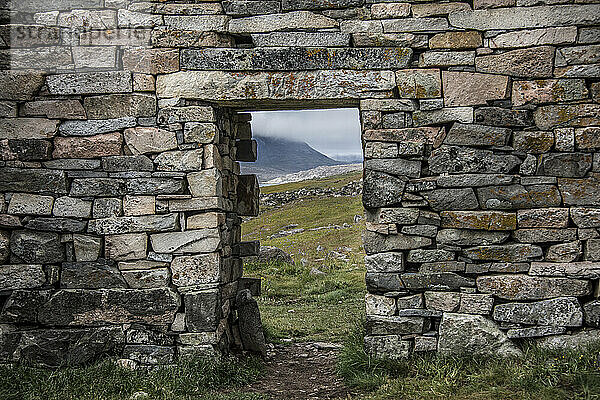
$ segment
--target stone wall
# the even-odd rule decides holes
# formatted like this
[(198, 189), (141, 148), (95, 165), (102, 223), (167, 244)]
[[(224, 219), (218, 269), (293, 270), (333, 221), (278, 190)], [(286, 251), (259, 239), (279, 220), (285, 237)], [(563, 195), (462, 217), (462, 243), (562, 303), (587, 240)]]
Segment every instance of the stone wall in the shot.
[(596, 300), (600, 275), (600, 4), (587, 0), (512, 0), (461, 2), (346, 0), (221, 1), (29, 0), (3, 4), (0, 49), (0, 191), (0, 363), (26, 359), (50, 365), (86, 362), (109, 353), (144, 364), (171, 363), (177, 355), (214, 353), (245, 345), (239, 335), (235, 298), (246, 285), (242, 277), (242, 257), (256, 253), (255, 243), (240, 243), (240, 216), (257, 214), (258, 195), (255, 177), (239, 175), (238, 161), (251, 161), (257, 156), (246, 111), (262, 109), (360, 107), (365, 155), (364, 202), (366, 210), (367, 347), (376, 355), (403, 356), (415, 351), (517, 353), (520, 339), (534, 337), (551, 346), (598, 336), (600, 301)]

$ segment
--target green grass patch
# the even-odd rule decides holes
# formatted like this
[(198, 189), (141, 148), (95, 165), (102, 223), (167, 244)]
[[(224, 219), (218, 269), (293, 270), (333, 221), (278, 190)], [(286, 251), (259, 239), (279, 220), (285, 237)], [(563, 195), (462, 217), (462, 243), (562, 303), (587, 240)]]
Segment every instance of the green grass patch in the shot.
[(275, 185), (261, 187), (261, 193), (265, 194), (269, 194), (289, 191), (293, 191), (301, 189), (330, 188), (338, 189), (346, 185), (351, 182), (359, 180), (362, 178), (362, 171), (356, 171), (320, 179), (311, 180)]
[(260, 396), (232, 391), (257, 379), (263, 371), (263, 362), (255, 358), (247, 358), (242, 360), (234, 359), (213, 360), (199, 359), (182, 359), (173, 367), (163, 367), (153, 370), (139, 370), (133, 371), (117, 367), (113, 361), (107, 360), (87, 367), (67, 367), (56, 370), (41, 369), (21, 365), (13, 367), (0, 367), (0, 399), (5, 400), (91, 399), (126, 399), (138, 392), (144, 392), (146, 396), (140, 394), (136, 399), (163, 399), (226, 400), (230, 399), (251, 400), (267, 399)]
[(541, 349), (533, 345), (526, 346), (523, 357), (514, 359), (463, 357), (444, 357), (433, 355), (416, 355), (408, 359), (398, 361), (374, 359), (364, 352), (363, 339), (364, 331), (360, 322), (355, 328), (345, 344), (340, 358), (339, 371), (349, 385), (366, 393), (359, 398), (367, 400), (434, 399), (479, 400), (495, 399), (502, 400), (513, 399), (525, 400), (600, 399), (600, 365), (598, 359), (599, 344), (582, 351), (568, 351), (554, 352)]

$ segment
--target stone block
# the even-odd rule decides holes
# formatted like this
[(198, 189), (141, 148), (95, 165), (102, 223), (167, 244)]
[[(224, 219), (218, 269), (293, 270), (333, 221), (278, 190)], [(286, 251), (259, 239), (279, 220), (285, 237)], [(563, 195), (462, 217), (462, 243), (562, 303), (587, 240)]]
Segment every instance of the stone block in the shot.
[(527, 243), (536, 243), (559, 242), (565, 242), (572, 241), (577, 239), (577, 229), (573, 228), (565, 228), (561, 229), (551, 228), (536, 228), (532, 229), (519, 229), (513, 232), (514, 237), (518, 242)]
[(107, 259), (115, 260), (119, 261), (141, 259), (145, 258), (147, 253), (147, 244), (148, 238), (145, 233), (135, 233), (133, 234), (111, 235), (105, 237), (105, 255)]
[(515, 48), (546, 45), (562, 45), (574, 43), (577, 35), (577, 29), (573, 26), (566, 26), (564, 27), (553, 27), (537, 29), (531, 29), (502, 33), (490, 39), (489, 44), (490, 48)]
[(306, 70), (353, 69), (357, 70), (394, 69), (404, 68), (409, 65), (412, 55), (412, 50), (407, 48), (384, 48), (380, 47), (335, 49), (295, 47), (268, 47), (266, 48), (244, 49), (187, 49), (182, 51), (182, 68), (189, 69), (236, 71), (287, 71)]
[(153, 164), (151, 159), (145, 156), (111, 156), (102, 158), (102, 170), (109, 172), (122, 172), (153, 171)]
[(28, 116), (42, 116), (51, 119), (68, 119), (72, 120), (85, 119), (86, 115), (85, 110), (79, 100), (38, 100), (24, 103), (23, 108), (23, 115)]
[(200, 121), (215, 122), (215, 115), (213, 107), (203, 106), (187, 106), (185, 107), (177, 107), (161, 108), (158, 113), (158, 122), (161, 124), (165, 124), (182, 123), (196, 121)]
[(493, 231), (511, 231), (516, 229), (517, 223), (517, 219), (516, 214), (492, 211), (442, 211), (440, 214), (442, 222), (441, 228), (448, 228), (469, 229)]
[(547, 78), (552, 77), (554, 53), (554, 47), (541, 46), (541, 47), (514, 50), (496, 55), (481, 56), (476, 58), (475, 62), (477, 72), (507, 75), (520, 78)]
[(572, 126), (575, 127), (586, 127), (592, 125), (600, 125), (600, 105), (592, 104), (560, 104), (558, 105), (550, 105), (538, 107), (534, 113), (535, 126), (543, 130)]
[[(247, 93), (252, 93), (252, 100), (299, 100), (365, 98), (367, 94), (376, 91), (392, 90), (395, 86), (394, 74), (390, 71), (379, 71), (323, 70), (321, 71), (282, 72), (248, 72), (242, 73), (219, 71), (188, 71), (165, 75), (160, 75), (157, 80), (157, 93), (160, 98), (168, 98), (179, 97), (209, 100), (248, 100)], [(206, 84), (211, 82), (211, 88)]]
[(427, 35), (419, 34), (416, 35), (411, 33), (383, 33), (374, 31), (370, 32), (356, 33), (352, 34), (353, 42), (354, 46), (359, 47), (375, 47), (379, 46), (384, 47), (400, 47), (423, 48), (427, 47)]
[[(350, 35), (346, 33), (330, 32), (275, 32), (266, 34), (252, 34), (252, 40), (257, 47), (284, 47), (288, 46), (297, 47), (344, 47), (350, 45)], [(253, 1), (248, 3), (258, 4)]]
[(383, 273), (404, 272), (404, 255), (400, 252), (389, 252), (387, 253), (382, 253), (365, 256), (365, 264), (367, 273)]
[(177, 141), (175, 133), (173, 132), (151, 127), (137, 127), (139, 128), (126, 129), (124, 133), (125, 142), (129, 150), (134, 154), (160, 153), (165, 151), (172, 150), (177, 148)]
[(514, 323), (532, 325), (544, 325), (570, 327), (580, 327), (583, 323), (583, 312), (578, 300), (574, 297), (561, 297), (559, 298), (529, 303), (509, 303), (497, 305), (494, 309), (493, 316), (494, 320), (507, 323)]
[(211, 253), (217, 251), (221, 245), (221, 238), (218, 229), (203, 229), (191, 231), (154, 234), (150, 236), (153, 250), (158, 253), (175, 253), (179, 254), (186, 253)]
[(235, 161), (246, 162), (255, 162), (258, 157), (258, 143), (254, 140), (240, 140), (236, 142)]
[(57, 132), (58, 121), (41, 118), (9, 118), (0, 120), (0, 139), (45, 139), (52, 138)]
[(491, 314), (494, 304), (494, 300), (493, 296), (484, 294), (475, 294), (461, 293), (461, 302), (460, 307), (458, 311), (459, 313), (487, 315)]
[(60, 241), (59, 233), (39, 232), (24, 230), (19, 230), (12, 233), (10, 247), (12, 254), (19, 262), (37, 264), (48, 264), (61, 262), (65, 260), (64, 248)]
[(93, 203), (92, 214), (94, 219), (104, 218), (117, 217), (122, 215), (122, 202), (120, 198), (96, 198)]
[[(470, 31), (465, 32), (449, 32), (439, 33), (433, 36), (429, 41), (429, 49), (474, 49), (482, 46), (482, 40), (481, 36), (478, 32)], [(440, 5), (445, 4), (445, 5), (460, 4), (466, 4), (464, 3), (440, 3)], [(419, 6), (426, 6), (424, 4)]]
[(12, 100), (25, 101), (32, 100), (34, 96), (38, 93), (44, 83), (45, 79), (44, 74), (40, 72), (11, 70), (0, 71), (0, 87), (3, 88), (0, 97), (6, 100)]
[(528, 262), (542, 257), (543, 253), (541, 247), (530, 244), (509, 244), (507, 245), (487, 245), (474, 247), (463, 250), (464, 256), (476, 261), (489, 261), (512, 262)]
[(567, 228), (569, 221), (569, 209), (563, 208), (545, 208), (543, 209), (517, 210), (517, 217), (519, 228)]
[(337, 28), (338, 24), (334, 19), (307, 11), (294, 11), (289, 13), (279, 14), (273, 14), (234, 19), (229, 22), (229, 32), (234, 33), (258, 33), (304, 29), (314, 29)]
[(142, 365), (160, 365), (171, 364), (175, 362), (175, 348), (173, 347), (150, 345), (125, 345), (123, 352), (123, 356)]
[(122, 288), (126, 288), (127, 285), (113, 261), (100, 259), (100, 260), (89, 262), (66, 262), (62, 264), (60, 283), (62, 289), (99, 289)]
[(409, 251), (407, 261), (411, 263), (428, 263), (446, 261), (450, 261), (454, 260), (454, 253), (446, 250), (438, 249), (418, 249)]
[(136, 118), (132, 117), (124, 117), (120, 118), (105, 120), (87, 120), (81, 121), (73, 120), (65, 121), (60, 125), (59, 130), (62, 135), (69, 136), (90, 136), (105, 133), (112, 133), (123, 129), (132, 127), (136, 125)]
[(494, 276), (477, 277), (477, 288), (479, 292), (486, 293), (490, 293), (499, 298), (509, 300), (541, 300), (564, 296), (585, 296), (591, 293), (591, 284), (589, 281), (563, 278), (552, 278), (522, 275), (498, 275)]
[(564, 177), (571, 177), (576, 178), (581, 177), (585, 177), (592, 167), (593, 158), (591, 154), (583, 153), (555, 153), (553, 154), (545, 154), (541, 156), (538, 168), (538, 174), (542, 175)]
[(552, 185), (535, 185), (531, 186), (513, 185), (508, 186), (494, 186), (483, 188), (478, 188), (477, 193), (483, 208), (488, 209), (503, 209), (507, 210), (516, 209), (522, 209), (546, 207), (556, 207), (562, 204), (561, 194), (556, 186)]
[(469, 107), (454, 107), (452, 108), (446, 108), (424, 111), (417, 111), (413, 113), (413, 122), (415, 126), (420, 127), (425, 125), (444, 124), (448, 124), (454, 122), (459, 122), (467, 124), (473, 123), (473, 108)]
[(185, 124), (184, 133), (184, 141), (187, 143), (197, 143), (206, 144), (215, 143), (219, 141), (219, 131), (216, 125), (212, 123), (200, 123), (193, 122)]
[(503, 243), (507, 241), (510, 236), (509, 232), (480, 231), (456, 229), (443, 229), (438, 232), (436, 239), (438, 243), (454, 246), (484, 246)]
[(521, 355), (521, 352), (499, 328), (497, 324), (480, 315), (459, 314), (451, 313), (444, 313), (439, 329), (438, 352), (444, 355), (467, 355), (472, 356), (476, 355), (508, 357), (516, 357)]
[(202, 169), (203, 155), (203, 149), (195, 149), (197, 150), (163, 152), (157, 156), (154, 160), (157, 166), (157, 169), (161, 171), (176, 171), (187, 172), (200, 170)]
[(366, 208), (375, 208), (388, 206), (396, 204), (400, 202), (403, 194), (406, 183), (406, 178), (401, 178), (380, 172), (366, 169), (364, 178), (363, 197), (363, 203)]
[(473, 210), (478, 208), (479, 206), (475, 192), (470, 188), (466, 188), (462, 189), (441, 189), (425, 192), (423, 194), (425, 198), (429, 203), (429, 204), (434, 211), (449, 210)]
[(600, 205), (600, 180), (596, 180), (592, 178), (584, 179), (558, 178), (558, 186), (565, 205), (582, 206), (596, 206)]
[(547, 336), (560, 335), (565, 333), (567, 329), (565, 327), (553, 326), (534, 326), (536, 327), (518, 328), (512, 328), (507, 331), (507, 336), (512, 339), (525, 339), (530, 338)]
[(514, 176), (501, 174), (470, 174), (467, 173), (459, 175), (444, 175), (437, 177), (437, 183), (438, 187), (480, 187), (485, 186), (508, 185), (515, 182)]
[(154, 48), (150, 49), (140, 48), (125, 48), (123, 55), (123, 69), (137, 73), (150, 74), (155, 75), (176, 72), (179, 70), (179, 51), (175, 49), (168, 49)]
[(464, 66), (471, 66), (475, 64), (475, 51), (441, 51), (429, 51), (421, 54), (419, 58), (419, 67), (441, 67)]
[(22, 289), (31, 289), (41, 287), (46, 283), (46, 276), (42, 268), (42, 265), (30, 264), (13, 264), (9, 265), (0, 265), (0, 290), (4, 291)]
[(75, 260), (79, 262), (91, 261), (95, 261), (99, 259), (102, 246), (102, 238), (88, 235), (77, 234), (73, 234), (73, 243), (75, 256)]
[(232, 1), (224, 1), (222, 5), (224, 10), (227, 15), (238, 16), (244, 16), (259, 15), (277, 13), (281, 11), (281, 3), (277, 1), (261, 1), (261, 2), (242, 0), (234, 0)]
[(363, 140), (389, 142), (409, 142), (419, 144), (434, 144), (435, 147), (439, 147), (445, 136), (445, 128), (431, 127), (421, 127), (417, 128), (389, 129), (366, 130), (363, 135)]
[(91, 218), (92, 214), (92, 201), (83, 200), (81, 199), (64, 196), (56, 199), (53, 210), (52, 214), (57, 217), (87, 218)]
[(215, 253), (211, 254), (206, 254), (191, 256), (183, 256), (174, 258), (171, 267), (173, 284), (177, 286), (195, 286), (213, 283), (218, 283), (221, 278), (223, 273), (221, 269), (221, 259), (219, 254)]
[(169, 285), (169, 270), (166, 268), (157, 268), (159, 269), (143, 270), (123, 271), (122, 275), (130, 288), (137, 289), (155, 288), (166, 287)]
[(93, 136), (79, 137), (56, 137), (54, 141), (54, 147), (53, 158), (90, 158), (120, 155), (123, 141), (121, 134), (118, 131), (113, 133), (101, 134)]
[(456, 312), (460, 305), (461, 297), (461, 293), (449, 292), (440, 292), (428, 291), (424, 293), (425, 301), (426, 308), (431, 310), (447, 312)]
[(598, 239), (590, 239), (586, 242), (585, 249), (585, 259), (591, 261), (599, 261), (600, 263), (600, 240)]
[(444, 18), (402, 18), (400, 19), (388, 19), (382, 21), (383, 27), (383, 32), (387, 33), (408, 32), (412, 33), (417, 32), (444, 31), (448, 29), (448, 21)]
[(527, 127), (535, 124), (530, 111), (526, 110), (513, 110), (496, 107), (483, 107), (475, 110), (475, 122), (483, 125), (513, 127)]
[(401, 278), (405, 288), (412, 290), (432, 290), (441, 291), (454, 290), (463, 287), (474, 287), (476, 282), (453, 272), (441, 272), (439, 273), (402, 273)]
[(422, 334), (429, 328), (429, 320), (425, 318), (421, 317), (386, 316), (367, 316), (366, 327), (367, 335), (399, 335)]
[(417, 178), (421, 176), (421, 161), (400, 159), (395, 158), (393, 159), (374, 159), (365, 161), (365, 169), (369, 171), (375, 171), (402, 177)]
[(74, 179), (71, 187), (70, 196), (75, 197), (87, 197), (96, 196), (100, 197), (119, 196), (126, 194), (125, 182), (121, 180), (108, 178), (88, 178), (86, 179)]
[(176, 229), (178, 225), (178, 218), (177, 214), (166, 214), (164, 215), (157, 215), (117, 217), (112, 217), (101, 219), (96, 219), (89, 222), (88, 229), (89, 233), (95, 233), (99, 235), (109, 235), (144, 232), (159, 232), (172, 231)]
[(168, 325), (172, 323), (180, 305), (180, 296), (169, 288), (145, 289), (144, 290), (130, 289), (99, 289), (95, 290), (75, 289), (65, 289), (57, 291), (40, 309), (39, 315), (40, 323), (47, 326), (100, 326), (108, 324), (122, 324), (124, 320), (130, 323), (138, 323), (152, 325)]
[(365, 275), (365, 279), (367, 290), (371, 293), (384, 293), (402, 290), (404, 289), (404, 287), (399, 274), (389, 273), (373, 273), (369, 272)]
[(207, 332), (216, 331), (221, 317), (219, 295), (218, 289), (217, 290), (202, 291), (187, 293), (184, 297), (185, 311), (186, 309), (185, 317), (187, 329), (191, 332)]
[(195, 197), (208, 197), (221, 196), (223, 193), (223, 183), (221, 173), (215, 168), (211, 169), (201, 171), (189, 173), (187, 176), (188, 183), (191, 194)]
[(583, 79), (549, 79), (547, 80), (525, 81), (519, 81), (513, 82), (512, 91), (512, 100), (514, 106), (519, 106), (527, 104), (539, 104), (559, 102), (563, 102), (586, 99), (589, 94)]
[(180, 178), (135, 178), (126, 181), (126, 190), (128, 194), (137, 195), (158, 195), (181, 194), (184, 192), (184, 180)]
[(132, 216), (151, 215), (155, 214), (156, 209), (155, 205), (156, 201), (154, 196), (125, 196), (123, 200), (123, 211), (125, 216)]
[(366, 310), (366, 315), (378, 315), (391, 316), (395, 315), (396, 311), (396, 302), (395, 298), (391, 298), (387, 297), (370, 294), (366, 294), (365, 298)]
[(111, 71), (109, 72), (97, 72), (70, 74), (65, 74), (51, 75), (46, 78), (46, 83), (48, 87), (50, 94), (57, 95), (74, 95), (116, 93), (127, 93), (132, 92), (132, 76), (130, 72), (124, 71)]
[(151, 117), (156, 115), (157, 104), (155, 96), (144, 94), (110, 94), (112, 95), (85, 97), (84, 105), (88, 118), (100, 120), (109, 119), (115, 119), (125, 117)]
[(600, 128), (596, 127), (587, 127), (575, 129), (575, 141), (577, 149), (581, 151), (600, 151)]
[(579, 207), (575, 207), (570, 209), (570, 215), (576, 226), (580, 228), (600, 228), (600, 209), (595, 208)]
[(584, 318), (585, 326), (600, 327), (600, 300), (593, 300), (588, 302), (583, 305)]
[(552, 132), (544, 131), (519, 131), (514, 133), (513, 140), (513, 146), (516, 150), (532, 154), (542, 154), (548, 152), (554, 144), (554, 135)]
[(24, 139), (15, 139), (1, 140), (0, 138), (0, 148), (3, 154), (0, 154), (0, 158), (7, 161), (11, 160), (30, 161), (43, 161), (51, 159), (52, 147), (51, 142), (46, 140)]
[(448, 145), (471, 146), (506, 146), (511, 134), (511, 129), (472, 124), (455, 123), (449, 131), (444, 143)]
[(479, 105), (486, 105), (487, 101), (500, 100), (504, 99), (508, 97), (508, 77), (499, 75), (452, 71), (444, 71), (442, 74), (445, 107)]
[[(10, 254), (10, 236), (9, 232), (1, 230), (0, 231), (0, 264), (4, 264), (8, 259)], [(18, 222), (18, 217), (17, 220)]]
[(47, 196), (23, 193), (14, 193), (11, 197), (8, 207), (8, 214), (25, 215), (38, 215), (47, 216), (52, 214), (52, 210), (54, 199), (52, 196)]
[(539, 262), (532, 263), (530, 271), (530, 275), (539, 276), (553, 276), (574, 278), (597, 279), (600, 277), (600, 262), (595, 262), (585, 261), (583, 262), (557, 263)]
[(433, 98), (441, 96), (441, 84), (440, 71), (437, 69), (408, 69), (404, 70), (396, 71), (396, 82), (399, 89), (400, 98)]
[(37, 323), (37, 313), (40, 306), (47, 301), (51, 294), (51, 291), (47, 290), (14, 290), (8, 298), (2, 311), (0, 314), (0, 320), (2, 323), (25, 324), (33, 325)]
[(574, 242), (557, 244), (549, 247), (546, 255), (545, 260), (551, 262), (567, 263), (572, 262), (579, 258), (582, 254), (582, 247), (580, 241), (572, 241)]
[(206, 31), (227, 32), (227, 25), (230, 20), (230, 17), (222, 15), (190, 15), (192, 16), (184, 15), (170, 15), (164, 17), (164, 21), (167, 28), (185, 31), (198, 31), (202, 32)]
[(402, 340), (402, 337), (398, 335), (388, 335), (384, 336), (367, 336), (364, 340), (365, 350), (376, 358), (383, 359), (396, 359), (408, 358), (411, 353), (411, 342), (406, 340)]

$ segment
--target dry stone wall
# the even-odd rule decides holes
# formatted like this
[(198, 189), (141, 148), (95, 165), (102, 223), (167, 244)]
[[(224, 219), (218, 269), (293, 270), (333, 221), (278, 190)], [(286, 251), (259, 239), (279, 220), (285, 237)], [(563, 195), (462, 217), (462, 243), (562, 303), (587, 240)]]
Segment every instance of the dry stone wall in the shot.
[(600, 338), (600, 303), (597, 299), (600, 265), (600, 4), (587, 0), (477, 0), (473, 2), (342, 0), (221, 1), (28, 0), (1, 2), (0, 59), (0, 273), (0, 363), (28, 360), (52, 366), (88, 362), (108, 353), (141, 364), (171, 363), (180, 355), (207, 354), (257, 346), (239, 327), (249, 325), (237, 311), (236, 298), (249, 299), (243, 289), (257, 285), (242, 278), (242, 257), (257, 253), (256, 243), (240, 243), (240, 217), (258, 213), (257, 178), (240, 175), (238, 161), (253, 161), (256, 156), (247, 110), (293, 108), (360, 107), (365, 157), (364, 200), (368, 222), (364, 239), (367, 289), (367, 348), (377, 356), (401, 357), (416, 352), (518, 354), (521, 340), (532, 337), (549, 346), (567, 346)]

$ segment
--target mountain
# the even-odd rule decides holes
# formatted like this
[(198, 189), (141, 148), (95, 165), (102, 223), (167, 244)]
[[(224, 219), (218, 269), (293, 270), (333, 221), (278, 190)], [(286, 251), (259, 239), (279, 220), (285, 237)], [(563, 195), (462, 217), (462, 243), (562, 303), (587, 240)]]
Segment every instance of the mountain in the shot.
[(255, 136), (258, 146), (258, 157), (256, 162), (252, 163), (241, 163), (241, 170), (243, 174), (256, 174), (260, 182), (264, 182), (278, 177), (283, 175), (311, 169), (321, 166), (331, 166), (343, 164), (330, 158), (314, 149), (304, 142), (293, 141), (281, 138), (277, 138), (262, 136)]

